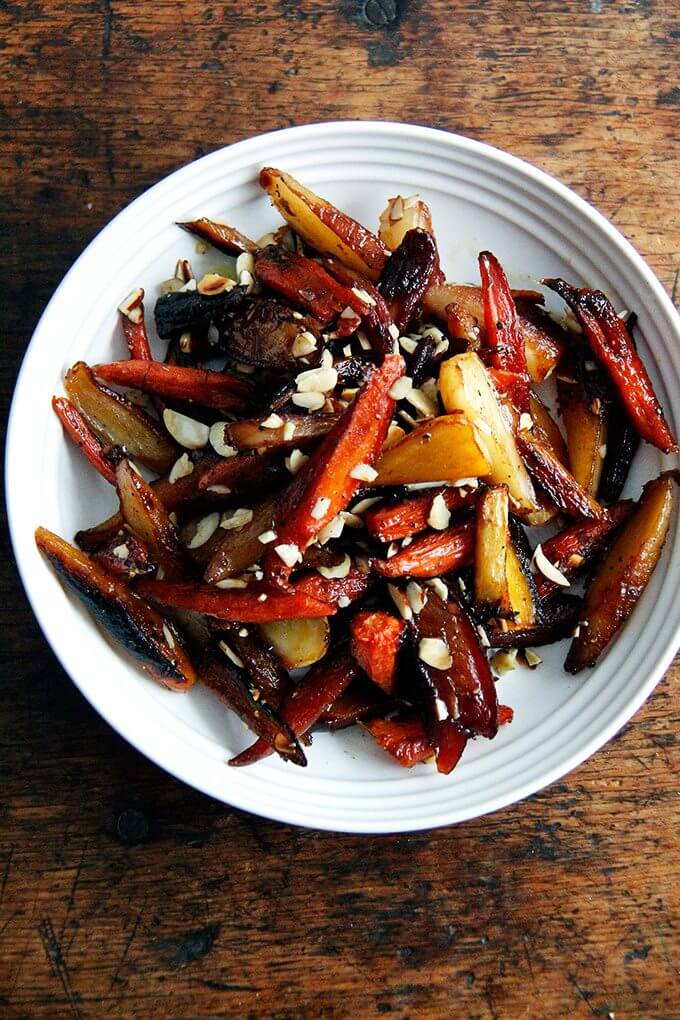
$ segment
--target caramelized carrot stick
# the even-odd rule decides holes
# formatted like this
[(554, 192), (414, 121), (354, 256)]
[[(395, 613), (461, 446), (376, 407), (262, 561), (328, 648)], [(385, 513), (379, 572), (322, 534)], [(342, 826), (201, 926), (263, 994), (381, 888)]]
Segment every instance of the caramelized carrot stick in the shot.
[(423, 720), (418, 715), (412, 715), (401, 718), (377, 719), (360, 722), (361, 727), (369, 732), (378, 745), (395, 761), (404, 768), (409, 768), (434, 756), (436, 750), (427, 734)]
[(104, 628), (157, 680), (166, 686), (179, 691), (187, 690), (196, 681), (196, 674), (188, 658), (180, 637), (170, 620), (164, 618), (118, 578), (109, 573), (82, 552), (44, 528), (38, 528), (35, 534), (37, 546)]
[[(614, 531), (632, 511), (634, 504), (630, 501), (623, 501), (608, 508), (605, 516), (598, 520), (578, 521), (541, 544), (543, 553), (550, 563), (554, 566), (570, 581), (582, 570), (586, 568), (602, 550)], [(544, 602), (561, 589), (559, 584), (537, 571), (534, 578), (539, 599)]]
[(181, 366), (141, 360), (131, 360), (98, 365), (93, 368), (96, 375), (107, 382), (117, 385), (136, 388), (168, 398), (192, 401), (206, 407), (224, 411), (245, 411), (249, 406), (247, 398), (253, 394), (252, 384), (232, 375), (207, 369)]
[(467, 521), (445, 530), (426, 534), (415, 538), (412, 543), (398, 552), (393, 556), (384, 560), (374, 560), (372, 566), (382, 576), (388, 578), (397, 578), (407, 576), (430, 578), (470, 565), (473, 561), (475, 538), (475, 528), (474, 521)]
[(480, 252), (478, 260), (481, 278), (486, 340), (491, 350), (491, 361), (494, 368), (516, 373), (522, 376), (527, 377), (527, 361), (515, 302), (504, 271), (498, 259), (489, 251)]
[(110, 483), (115, 485), (115, 471), (103, 455), (104, 446), (90, 428), (84, 418), (73, 404), (66, 398), (53, 397), (51, 406), (59, 418), (67, 435), (82, 452), (97, 472)]
[(388, 543), (409, 537), (429, 527), (428, 521), (434, 500), (441, 495), (448, 510), (453, 512), (474, 506), (478, 498), (479, 490), (455, 487), (442, 487), (429, 489), (397, 501), (381, 502), (371, 507), (361, 515), (368, 532), (381, 542)]
[[(304, 735), (358, 675), (358, 668), (346, 648), (339, 648), (317, 663), (288, 695), (280, 708), (280, 716), (292, 729), (298, 737)], [(275, 741), (274, 748), (261, 738), (252, 746), (232, 759), (229, 764), (233, 766), (250, 765), (270, 755), (275, 748), (283, 757), (290, 757), (289, 749), (280, 741)]]
[(525, 431), (519, 431), (516, 438), (518, 448), (527, 468), (556, 506), (571, 516), (598, 519), (603, 516), (604, 510), (560, 462), (551, 448), (536, 436), (531, 436)]
[(363, 388), (294, 479), (283, 495), (274, 523), (278, 543), (265, 556), (265, 574), (276, 584), (285, 584), (296, 561), (314, 540), (321, 530), (345, 508), (366, 475), (382, 446), (396, 404), (389, 392), (404, 370), (404, 361), (399, 355), (388, 355), (380, 368), (375, 370)]
[(256, 623), (304, 617), (323, 617), (333, 615), (337, 607), (319, 600), (303, 591), (297, 592), (294, 587), (288, 592), (255, 581), (249, 582), (246, 589), (228, 589), (222, 590), (210, 585), (190, 582), (176, 582), (161, 580), (141, 580), (136, 587), (136, 591), (165, 605), (185, 608), (220, 619), (245, 623)]
[(677, 452), (677, 444), (670, 430), (646, 369), (636, 350), (625, 323), (618, 316), (610, 301), (601, 291), (575, 288), (561, 279), (548, 279), (541, 281), (561, 296), (569, 305), (577, 316), (595, 356), (611, 377), (634, 425), (642, 438), (664, 452)]
[(249, 239), (234, 228), (203, 217), (194, 221), (178, 222), (177, 225), (183, 229), (205, 240), (219, 250), (232, 255), (236, 255), (246, 252), (252, 253), (258, 250), (258, 245)]
[(119, 307), (121, 327), (131, 358), (147, 361), (153, 361), (146, 328), (143, 302), (144, 290), (140, 288), (132, 292)]
[(369, 677), (388, 694), (394, 693), (397, 670), (397, 661), (406, 626), (404, 621), (387, 612), (379, 611), (363, 611), (356, 614), (350, 622), (351, 648), (353, 656)]

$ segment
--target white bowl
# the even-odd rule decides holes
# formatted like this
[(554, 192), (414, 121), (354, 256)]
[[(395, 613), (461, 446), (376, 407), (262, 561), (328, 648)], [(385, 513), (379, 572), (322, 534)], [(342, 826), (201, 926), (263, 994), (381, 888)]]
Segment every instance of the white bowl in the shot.
[[(93, 241), (62, 282), (41, 319), (24, 360), (13, 403), (7, 449), (7, 486), (10, 523), (17, 563), (32, 607), (53, 650), (84, 695), (119, 733), (168, 772), (220, 800), (274, 819), (329, 830), (376, 833), (417, 830), (472, 818), (516, 802), (568, 772), (613, 736), (649, 695), (671, 661), (679, 637), (680, 607), (676, 590), (680, 544), (675, 516), (661, 564), (630, 619), (597, 667), (576, 679), (563, 672), (564, 644), (544, 649), (544, 663), (534, 673), (519, 669), (499, 681), (500, 699), (515, 709), (515, 720), (492, 741), (471, 741), (456, 771), (448, 778), (423, 765), (406, 772), (392, 763), (358, 730), (315, 736), (306, 770), (270, 758), (250, 769), (230, 769), (225, 760), (249, 741), (241, 724), (200, 686), (184, 696), (167, 692), (150, 681), (104, 636), (77, 601), (67, 593), (34, 546), (33, 531), (39, 523), (70, 539), (76, 530), (112, 512), (112, 492), (65, 439), (49, 404), (68, 366), (80, 358), (92, 363), (123, 357), (115, 306), (135, 285), (145, 286), (151, 308), (160, 281), (170, 275), (176, 258), (187, 255), (199, 269), (221, 260), (214, 251), (198, 259), (193, 240), (172, 224), (201, 214), (224, 217), (255, 238), (279, 223), (257, 183), (259, 167), (268, 163), (287, 170), (371, 227), (390, 194), (419, 192), (430, 205), (446, 273), (452, 279), (477, 279), (476, 252), (487, 247), (498, 255), (516, 285), (531, 285), (540, 276), (558, 276), (604, 289), (618, 306), (634, 309), (640, 317), (641, 351), (676, 435), (680, 388), (680, 327), (670, 300), (642, 258), (605, 219), (563, 185), (516, 158), (469, 139), (426, 128), (389, 123), (343, 122), (292, 128), (243, 141), (201, 159), (169, 176), (126, 208)], [(642, 482), (672, 462), (647, 446), (638, 456), (626, 493), (637, 496)]]

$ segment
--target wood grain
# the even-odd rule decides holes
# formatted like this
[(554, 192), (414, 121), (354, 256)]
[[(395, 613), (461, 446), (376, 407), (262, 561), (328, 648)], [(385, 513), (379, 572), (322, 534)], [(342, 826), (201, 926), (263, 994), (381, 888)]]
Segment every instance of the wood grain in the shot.
[[(293, 1017), (666, 1018), (679, 1017), (677, 664), (625, 730), (591, 761), (525, 804), (449, 830), (381, 838), (340, 837), (273, 824), (221, 806), (170, 779), (121, 741), (83, 701), (46, 648), (15, 578), (7, 537), (3, 537), (3, 707), (0, 717), (4, 770), (0, 800), (0, 1015), (10, 1018), (169, 1017)], [(372, 117), (426, 123), (471, 135), (508, 149), (555, 174), (600, 208), (642, 252), (670, 292), (678, 292), (680, 233), (676, 186), (680, 172), (677, 5), (671, 0), (431, 0), (285, 0), (241, 5), (160, 0), (8, 0), (0, 3), (0, 138), (4, 353), (2, 375), (5, 404), (33, 325), (60, 278), (91, 237), (125, 204), (169, 171), (203, 153), (256, 132), (311, 120)]]

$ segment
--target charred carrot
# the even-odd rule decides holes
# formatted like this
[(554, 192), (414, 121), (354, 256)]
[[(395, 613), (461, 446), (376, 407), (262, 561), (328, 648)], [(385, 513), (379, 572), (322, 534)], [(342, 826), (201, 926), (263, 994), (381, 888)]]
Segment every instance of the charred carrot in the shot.
[(371, 377), (283, 494), (274, 525), (278, 543), (265, 556), (265, 574), (277, 584), (285, 584), (292, 568), (323, 528), (346, 507), (362, 480), (372, 476), (372, 464), (383, 444), (395, 404), (389, 392), (404, 370), (404, 361), (399, 355), (389, 355)]
[(356, 272), (373, 280), (377, 279), (388, 253), (380, 239), (351, 217), (311, 191), (290, 175), (274, 168), (266, 167), (260, 171), (259, 182), (292, 230), (316, 251), (324, 254), (335, 255)]
[(557, 507), (571, 516), (598, 519), (603, 516), (604, 510), (560, 462), (552, 449), (537, 436), (532, 436), (526, 431), (519, 431), (516, 437), (517, 445), (523, 460), (528, 470)]
[(232, 255), (236, 255), (246, 252), (253, 253), (258, 250), (258, 245), (234, 228), (222, 223), (211, 220), (205, 217), (192, 221), (178, 222), (177, 226), (203, 239), (219, 250)]
[(475, 531), (474, 521), (466, 521), (445, 530), (418, 536), (407, 547), (402, 549), (393, 556), (384, 560), (373, 560), (373, 567), (382, 576), (388, 578), (397, 578), (407, 576), (430, 578), (468, 566), (472, 563), (474, 553)]
[(135, 360), (96, 365), (93, 370), (99, 378), (116, 385), (132, 387), (167, 398), (191, 401), (207, 407), (222, 411), (245, 411), (254, 392), (251, 383), (232, 375), (207, 369)]
[[(601, 552), (613, 533), (631, 512), (634, 504), (630, 501), (623, 501), (608, 508), (606, 515), (597, 520), (579, 521), (560, 532), (542, 544), (542, 552), (549, 562), (554, 566), (570, 581), (591, 564), (596, 556)], [(544, 602), (560, 590), (560, 585), (537, 570), (534, 578), (539, 599)]]
[(101, 442), (113, 446), (124, 446), (129, 455), (142, 464), (159, 473), (164, 473), (169, 470), (177, 455), (175, 446), (167, 435), (148, 414), (120, 395), (96, 383), (92, 370), (84, 362), (77, 362), (65, 375), (65, 386), (70, 398), (82, 416)]
[(598, 499), (606, 503), (612, 503), (620, 498), (634, 458), (640, 443), (640, 436), (634, 427), (619, 398), (610, 403), (609, 412), (609, 424), (607, 438), (607, 447), (598, 490)]
[(337, 318), (348, 306), (360, 316), (365, 315), (370, 307), (370, 302), (366, 302), (349, 287), (342, 285), (325, 269), (314, 261), (296, 253), (271, 245), (255, 253), (255, 275), (266, 286), (279, 295), (311, 313), (324, 325)]
[(84, 418), (73, 404), (66, 398), (53, 397), (51, 406), (59, 418), (67, 435), (82, 452), (97, 472), (111, 484), (115, 484), (115, 472), (112, 466), (108, 463), (103, 454), (104, 446), (92, 431)]
[(673, 488), (678, 479), (678, 472), (670, 471), (662, 474), (645, 485), (639, 502), (623, 526), (588, 586), (583, 603), (581, 617), (565, 663), (566, 672), (576, 673), (594, 664), (632, 612), (649, 581), (662, 553), (670, 524), (673, 502)]
[(341, 600), (344, 607), (365, 595), (371, 586), (374, 580), (368, 573), (364, 573), (353, 565), (344, 577), (333, 577), (327, 578), (317, 573), (305, 574), (295, 578), (294, 583), (295, 591), (338, 608)]
[(528, 391), (527, 360), (515, 302), (505, 273), (498, 259), (489, 251), (480, 252), (478, 259), (482, 284), (482, 292), (486, 338), (490, 351), (491, 364), (495, 368), (515, 373), (527, 379), (527, 398)]
[(388, 543), (409, 537), (429, 527), (428, 520), (432, 510), (433, 502), (438, 496), (442, 497), (448, 510), (454, 512), (474, 506), (480, 490), (455, 487), (443, 487), (430, 489), (396, 501), (382, 501), (371, 507), (361, 515), (368, 532), (381, 542)]
[(147, 545), (126, 527), (121, 529), (100, 549), (92, 555), (92, 559), (108, 572), (128, 580), (154, 572), (157, 565), (151, 558)]
[(359, 320), (373, 351), (380, 361), (393, 350), (395, 342), (389, 330), (393, 325), (389, 308), (381, 292), (367, 279), (354, 272), (335, 258), (326, 258), (324, 264), (331, 276), (346, 288), (348, 303), (347, 307), (353, 311), (356, 318), (347, 317), (347, 312), (337, 320), (334, 330), (339, 337), (349, 335), (355, 331)]
[(135, 590), (162, 604), (189, 609), (220, 619), (245, 623), (256, 623), (303, 617), (320, 617), (333, 615), (336, 611), (336, 606), (320, 601), (304, 592), (297, 592), (294, 587), (287, 592), (257, 581), (249, 582), (246, 589), (230, 588), (222, 590), (210, 585), (190, 582), (174, 582), (162, 580), (141, 580)]
[(244, 628), (240, 623), (228, 623), (215, 621), (214, 626), (218, 628), (218, 633), (222, 633), (227, 644), (243, 662), (243, 668), (251, 677), (253, 693), (257, 692), (257, 697), (262, 699), (273, 708), (278, 708), (291, 686), (290, 674), (263, 639), (257, 627)]
[(414, 615), (409, 625), (419, 668), (429, 695), (429, 711), (434, 732), (437, 733), (437, 723), (450, 720), (469, 733), (494, 738), (498, 728), (498, 705), (495, 685), (486, 655), (475, 629), (467, 614), (454, 596), (445, 602), (431, 589), (427, 594), (425, 604), (421, 611)]
[(505, 621), (486, 623), (484, 628), (490, 647), (504, 649), (538, 647), (565, 639), (571, 636), (577, 624), (582, 606), (581, 597), (564, 594), (556, 594), (543, 609), (540, 621), (525, 626), (521, 625), (504, 629), (503, 625)]
[(406, 233), (399, 246), (386, 262), (381, 274), (378, 289), (387, 302), (392, 320), (401, 333), (406, 331), (418, 312), (424, 295), (433, 282), (433, 274), (436, 274), (439, 264), (437, 248), (433, 236), (423, 229), (412, 229)]
[(377, 687), (360, 676), (347, 688), (319, 718), (319, 722), (332, 730), (339, 730), (355, 724), (370, 717), (383, 715), (391, 703)]
[(561, 296), (577, 316), (595, 357), (609, 374), (632, 421), (641, 437), (665, 453), (677, 451), (677, 444), (670, 430), (646, 369), (636, 350), (625, 323), (618, 316), (611, 302), (601, 291), (575, 288), (561, 279), (547, 279), (542, 282)]
[[(303, 736), (358, 675), (358, 668), (344, 646), (330, 653), (320, 662), (313, 666), (307, 674), (289, 694), (280, 708), (280, 716), (291, 728), (297, 737)], [(290, 757), (289, 749), (282, 740), (275, 741), (273, 746), (261, 738), (255, 744), (229, 761), (231, 766), (242, 766), (252, 764), (271, 754), (275, 748), (283, 757)]]
[(150, 551), (155, 562), (162, 568), (164, 576), (169, 580), (179, 578), (185, 571), (186, 559), (179, 541), (176, 527), (170, 519), (168, 510), (154, 490), (132, 466), (127, 459), (122, 458), (116, 468), (116, 484), (120, 501), (121, 513), (130, 530), (142, 540)]
[(248, 728), (269, 747), (285, 746), (287, 758), (302, 766), (306, 765), (306, 756), (290, 726), (280, 718), (274, 707), (261, 696), (260, 688), (223, 655), (211, 650), (204, 657), (199, 668), (199, 680), (209, 689), (230, 709), (235, 712)]
[(196, 681), (196, 673), (189, 660), (181, 638), (170, 620), (164, 618), (118, 578), (109, 573), (82, 552), (44, 528), (38, 528), (35, 534), (36, 545), (47, 557), (55, 569), (74, 591), (99, 622), (141, 665), (155, 679), (174, 690), (185, 691)]

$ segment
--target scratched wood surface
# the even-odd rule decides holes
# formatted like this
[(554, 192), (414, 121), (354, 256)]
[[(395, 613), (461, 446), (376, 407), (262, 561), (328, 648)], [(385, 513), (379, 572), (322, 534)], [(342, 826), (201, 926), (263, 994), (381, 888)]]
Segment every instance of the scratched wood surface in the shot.
[[(173, 781), (122, 742), (82, 700), (47, 649), (20, 590), (4, 536), (0, 818), (0, 1017), (169, 1017), (527, 1017), (679, 1017), (677, 664), (629, 726), (591, 761), (527, 803), (449, 830), (382, 838), (341, 837), (277, 825), (225, 807)], [(35, 321), (67, 267), (101, 226), (137, 194), (174, 168), (217, 147), (256, 132), (310, 120), (361, 117), (401, 119), (460, 131), (513, 151), (555, 174), (600, 207), (644, 254), (670, 292), (677, 292), (680, 236), (677, 190), (680, 167), (679, 11), (674, 0), (494, 0), (460, 3), (437, 0), (331, 0), (228, 4), (207, 0), (0, 0), (0, 186), (4, 403)]]

